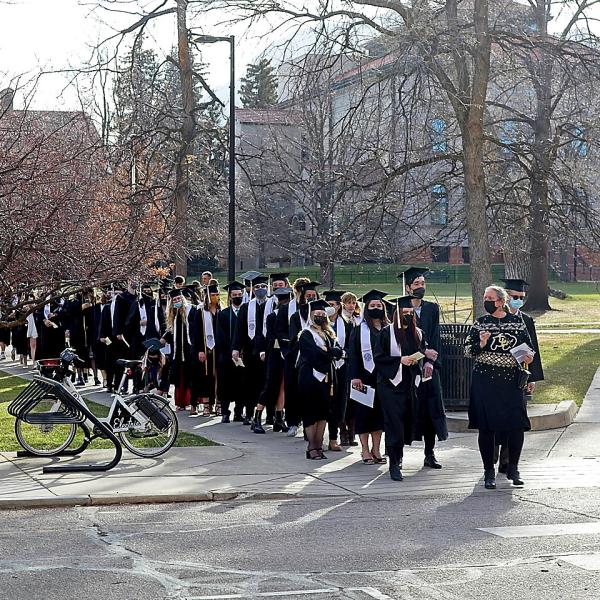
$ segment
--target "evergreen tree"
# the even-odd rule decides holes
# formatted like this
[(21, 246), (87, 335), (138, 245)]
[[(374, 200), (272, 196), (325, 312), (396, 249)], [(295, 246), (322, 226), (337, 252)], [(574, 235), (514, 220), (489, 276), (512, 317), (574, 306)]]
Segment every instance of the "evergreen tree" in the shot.
[(273, 106), (277, 103), (277, 78), (270, 59), (263, 58), (257, 63), (248, 65), (246, 76), (241, 79), (241, 86), (240, 95), (244, 108), (265, 108)]

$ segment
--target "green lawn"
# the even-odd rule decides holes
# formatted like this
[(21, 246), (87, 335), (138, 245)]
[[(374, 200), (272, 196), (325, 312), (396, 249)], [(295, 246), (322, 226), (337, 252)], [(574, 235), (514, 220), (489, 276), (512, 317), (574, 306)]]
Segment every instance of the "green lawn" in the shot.
[[(7, 413), (7, 405), (30, 383), (20, 377), (12, 376), (0, 370), (0, 451), (16, 451), (22, 449), (15, 438), (14, 427), (15, 419)], [(180, 447), (205, 446), (213, 446), (217, 444), (203, 437), (179, 431), (175, 446)], [(86, 400), (88, 406), (96, 416), (108, 416), (108, 407)], [(98, 449), (113, 448), (111, 441), (98, 439), (92, 442), (89, 449)], [(83, 434), (78, 432), (73, 443), (73, 447), (83, 439)]]
[(544, 334), (539, 336), (540, 349), (546, 380), (537, 384), (533, 398), (535, 403), (557, 403), (564, 400), (573, 400), (580, 406), (596, 371), (600, 366), (600, 336), (593, 336), (577, 334), (558, 335), (554, 334)]

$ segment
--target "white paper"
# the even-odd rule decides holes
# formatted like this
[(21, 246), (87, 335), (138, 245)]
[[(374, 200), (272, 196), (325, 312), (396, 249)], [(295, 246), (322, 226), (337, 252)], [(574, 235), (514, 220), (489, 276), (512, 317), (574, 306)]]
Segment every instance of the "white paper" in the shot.
[(517, 346), (510, 350), (511, 355), (520, 363), (524, 362), (524, 359), (529, 356), (532, 357), (535, 355), (535, 351), (529, 347), (526, 343), (523, 343)]
[(240, 358), (236, 359), (232, 359), (236, 367), (243, 367), (245, 366), (243, 360)]
[(375, 388), (368, 386), (364, 386), (364, 392), (351, 387), (350, 394), (350, 398), (355, 401), (361, 404), (370, 408), (373, 408), (374, 404), (375, 394)]
[(111, 345), (112, 341), (111, 342), (110, 338), (104, 338), (104, 342), (107, 346)]
[(165, 344), (160, 350), (161, 353), (165, 355), (170, 355), (171, 353), (171, 348), (170, 344)]

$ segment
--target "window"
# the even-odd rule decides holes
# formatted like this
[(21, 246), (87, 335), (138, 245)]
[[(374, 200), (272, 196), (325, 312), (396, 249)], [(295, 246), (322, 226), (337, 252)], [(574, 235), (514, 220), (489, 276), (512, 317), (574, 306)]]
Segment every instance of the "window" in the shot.
[(432, 262), (437, 263), (448, 263), (449, 261), (450, 250), (448, 246), (432, 246), (431, 249), (432, 258)]
[(502, 154), (506, 156), (513, 156), (513, 150), (510, 146), (516, 143), (517, 139), (517, 129), (516, 124), (512, 121), (507, 121), (500, 124), (499, 141), (503, 144), (502, 149)]
[(433, 141), (432, 148), (433, 152), (438, 153), (443, 153), (447, 152), (448, 146), (446, 136), (447, 122), (441, 118), (436, 118), (432, 120), (431, 125), (433, 131), (432, 140)]
[(462, 246), (462, 257), (463, 261), (466, 265), (470, 263), (470, 257), (469, 248), (468, 246), (464, 246), (463, 248)]
[(430, 217), (432, 225), (447, 225), (448, 219), (448, 195), (446, 186), (439, 184), (435, 184), (432, 189), (432, 208)]
[(584, 158), (588, 156), (589, 152), (589, 144), (585, 137), (585, 132), (583, 128), (575, 125), (566, 125), (563, 129), (564, 131), (570, 139), (567, 147), (567, 151), (570, 156), (574, 158)]

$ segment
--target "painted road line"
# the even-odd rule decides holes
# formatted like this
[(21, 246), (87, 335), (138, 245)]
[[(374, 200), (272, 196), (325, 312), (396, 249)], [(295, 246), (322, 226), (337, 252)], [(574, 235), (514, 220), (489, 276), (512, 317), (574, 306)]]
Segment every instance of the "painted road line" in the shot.
[(493, 535), (505, 538), (521, 538), (570, 535), (581, 535), (600, 534), (600, 522), (587, 522), (585, 523), (551, 524), (543, 525), (515, 526), (496, 527), (486, 528), (477, 528), (480, 530)]
[(593, 554), (570, 555), (558, 557), (560, 560), (577, 567), (587, 571), (600, 571), (600, 553), (591, 553)]
[(345, 591), (350, 592), (362, 592), (370, 598), (377, 600), (394, 600), (392, 597), (385, 594), (373, 587), (354, 587), (350, 588), (326, 588), (316, 589), (294, 590), (271, 592), (265, 592), (259, 593), (253, 592), (249, 594), (227, 594), (189, 597), (188, 600), (237, 600), (247, 598), (265, 598), (310, 595), (338, 593)]

